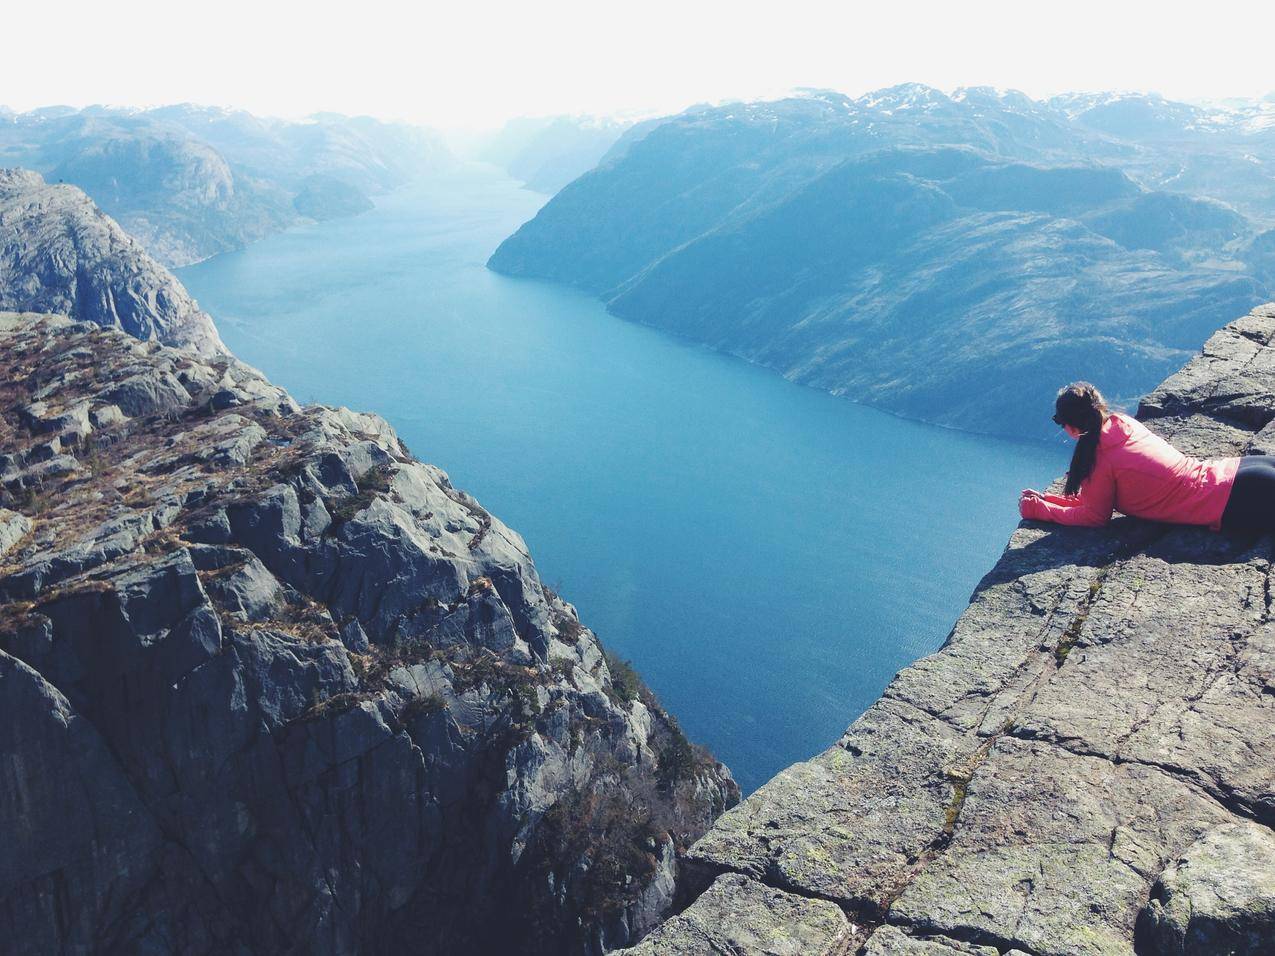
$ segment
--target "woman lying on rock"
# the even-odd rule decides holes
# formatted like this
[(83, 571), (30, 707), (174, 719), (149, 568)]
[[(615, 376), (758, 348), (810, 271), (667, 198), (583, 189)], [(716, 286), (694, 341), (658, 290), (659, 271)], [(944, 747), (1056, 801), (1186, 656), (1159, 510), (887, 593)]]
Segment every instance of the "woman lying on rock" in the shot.
[(1090, 383), (1076, 382), (1059, 391), (1053, 420), (1077, 441), (1062, 496), (1025, 489), (1018, 504), (1024, 518), (1074, 525), (1101, 526), (1110, 521), (1113, 511), (1157, 521), (1199, 525), (1227, 531), (1275, 531), (1275, 456), (1258, 455), (1202, 460), (1185, 455), (1131, 416), (1109, 411), (1100, 392)]

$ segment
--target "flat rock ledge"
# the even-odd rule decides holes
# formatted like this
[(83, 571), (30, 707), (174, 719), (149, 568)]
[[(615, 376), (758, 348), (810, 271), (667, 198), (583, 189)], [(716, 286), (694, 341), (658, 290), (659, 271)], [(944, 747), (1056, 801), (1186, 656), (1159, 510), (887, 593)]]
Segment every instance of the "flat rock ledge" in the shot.
[(706, 953), (763, 953), (769, 956), (828, 956), (839, 951), (850, 936), (850, 925), (840, 908), (831, 902), (806, 898), (768, 886), (738, 874), (731, 873), (720, 876), (700, 898), (701, 904), (671, 919), (630, 952), (639, 956), (699, 956)]
[[(1119, 518), (1102, 530), (1022, 522), (938, 652), (903, 670), (833, 748), (785, 770), (720, 819), (689, 853), (705, 891), (631, 953), (788, 953), (776, 939), (799, 939), (808, 953), (1067, 956), (1106, 954), (1270, 953), (1275, 950), (1275, 624), (1272, 612), (1270, 536), (1229, 537), (1201, 529)], [(1196, 357), (1141, 402), (1138, 418), (1188, 452), (1202, 457), (1275, 452), (1275, 306), (1267, 305), (1217, 331)], [(730, 943), (708, 941), (704, 927), (730, 928)], [(824, 916), (829, 901), (844, 914), (846, 926)]]

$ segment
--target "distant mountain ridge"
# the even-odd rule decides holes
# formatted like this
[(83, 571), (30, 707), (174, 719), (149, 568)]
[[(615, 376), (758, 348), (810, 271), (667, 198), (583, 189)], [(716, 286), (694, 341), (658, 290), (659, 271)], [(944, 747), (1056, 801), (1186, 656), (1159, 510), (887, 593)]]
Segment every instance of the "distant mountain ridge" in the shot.
[(402, 185), (414, 177), (444, 168), (454, 161), (439, 135), (425, 129), (360, 117), (320, 114), (301, 122), (263, 118), (241, 111), (182, 104), (143, 110), (102, 107), (53, 107), (17, 114), (0, 112), (0, 165), (18, 165), (39, 171), (51, 181), (66, 181), (78, 185), (167, 266), (185, 265), (243, 245), (305, 219), (325, 219), (370, 208), (369, 196)]
[(622, 120), (589, 116), (551, 116), (547, 117), (520, 117), (511, 120), (484, 142), (478, 152), (478, 157), (501, 167), (534, 191), (552, 194), (590, 169), (604, 157), (631, 124)]
[[(821, 90), (779, 101), (699, 107), (626, 134), (596, 168), (570, 184), (494, 252), (488, 266), (498, 272), (563, 281), (599, 296), (619, 316), (672, 331), (783, 372), (787, 377), (918, 419), (1016, 437), (1047, 434), (1049, 400), (1058, 383), (1078, 377), (1098, 378), (1119, 398), (1135, 399), (1181, 363), (1195, 343), (1230, 316), (1269, 298), (1275, 211), (1275, 168), (1249, 162), (1238, 176), (1235, 163), (1266, 140), (1266, 103), (1215, 113), (1151, 97), (1073, 96), (1042, 103), (1017, 93), (967, 87), (950, 95), (915, 83), (853, 98)], [(1133, 131), (1176, 123), (1180, 134), (1133, 137)]]

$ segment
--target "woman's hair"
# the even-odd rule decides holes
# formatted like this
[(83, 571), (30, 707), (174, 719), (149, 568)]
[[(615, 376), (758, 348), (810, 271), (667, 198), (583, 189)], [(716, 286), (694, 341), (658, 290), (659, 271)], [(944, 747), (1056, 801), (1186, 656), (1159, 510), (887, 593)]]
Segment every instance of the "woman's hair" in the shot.
[(1068, 472), (1064, 492), (1069, 495), (1077, 492), (1085, 479), (1092, 473), (1096, 460), (1101, 428), (1110, 413), (1103, 397), (1096, 387), (1087, 382), (1073, 382), (1059, 391), (1056, 399), (1054, 421), (1061, 426), (1070, 425), (1082, 432), (1077, 441)]

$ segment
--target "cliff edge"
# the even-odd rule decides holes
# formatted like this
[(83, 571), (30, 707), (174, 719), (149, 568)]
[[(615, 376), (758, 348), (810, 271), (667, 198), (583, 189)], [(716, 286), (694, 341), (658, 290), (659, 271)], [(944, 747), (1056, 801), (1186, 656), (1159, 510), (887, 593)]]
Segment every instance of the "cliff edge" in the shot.
[(0, 311), (58, 313), (106, 327), (114, 327), (140, 339), (187, 347), (206, 356), (226, 352), (212, 321), (177, 280), (81, 190), (72, 185), (46, 183), (39, 174), (22, 168), (0, 169)]
[[(630, 952), (637, 954), (863, 954), (881, 956), (1267, 953), (1275, 941), (1275, 625), (1272, 615), (1271, 537), (1228, 538), (1205, 530), (1120, 518), (1102, 530), (1022, 523), (939, 651), (900, 672), (876, 703), (827, 752), (785, 770), (720, 820), (689, 852), (700, 876), (698, 899)], [(1202, 457), (1275, 452), (1275, 305), (1266, 305), (1215, 333), (1200, 354), (1143, 400), (1137, 416), (1185, 451)]]
[(670, 907), (683, 850), (739, 795), (726, 769), (687, 739), (631, 670), (606, 654), (569, 604), (541, 583), (522, 539), (434, 467), (414, 460), (382, 418), (319, 406), (300, 407), (282, 390), (227, 354), (204, 356), (58, 316), (0, 313), (0, 846), (0, 934), (5, 952), (283, 953), (473, 953), (594, 954), (637, 940)]

